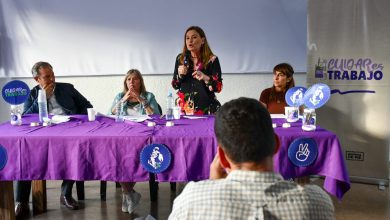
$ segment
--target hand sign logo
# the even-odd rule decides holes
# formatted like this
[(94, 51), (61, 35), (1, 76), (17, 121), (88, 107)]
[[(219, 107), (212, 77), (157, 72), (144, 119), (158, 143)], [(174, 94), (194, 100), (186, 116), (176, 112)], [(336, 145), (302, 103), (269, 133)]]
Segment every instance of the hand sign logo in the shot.
[(308, 157), (310, 153), (310, 150), (308, 148), (308, 143), (302, 144), (303, 143), (299, 144), (299, 148), (297, 152), (296, 153), (296, 159), (299, 161), (303, 161), (307, 160)]
[(288, 149), (288, 157), (291, 162), (295, 165), (301, 167), (310, 165), (316, 160), (318, 151), (317, 144), (314, 139), (310, 138), (296, 138), (290, 145)]

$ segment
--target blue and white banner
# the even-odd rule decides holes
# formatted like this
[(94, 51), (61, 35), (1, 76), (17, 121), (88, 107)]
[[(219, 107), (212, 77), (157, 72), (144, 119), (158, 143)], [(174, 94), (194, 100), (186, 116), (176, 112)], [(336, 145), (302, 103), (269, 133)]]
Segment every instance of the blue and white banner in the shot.
[(325, 84), (319, 83), (317, 83), (313, 85), (305, 92), (304, 97), (304, 103), (307, 108), (312, 109), (317, 109), (326, 104), (326, 103), (330, 98), (330, 88)]
[(30, 90), (27, 84), (22, 81), (18, 80), (13, 80), (4, 85), (2, 89), (2, 96), (4, 100), (8, 103), (12, 105), (18, 105), (24, 103), (27, 99), (30, 93)]
[(304, 95), (307, 89), (304, 87), (293, 87), (287, 90), (285, 97), (286, 103), (290, 106), (294, 106), (296, 107), (304, 104)]

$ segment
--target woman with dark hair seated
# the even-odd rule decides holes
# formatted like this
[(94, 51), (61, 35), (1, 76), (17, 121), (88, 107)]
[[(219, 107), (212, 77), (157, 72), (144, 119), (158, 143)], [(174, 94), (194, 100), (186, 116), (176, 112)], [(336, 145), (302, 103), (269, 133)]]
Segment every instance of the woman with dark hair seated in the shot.
[(284, 108), (287, 104), (285, 100), (285, 95), (288, 89), (295, 86), (293, 75), (294, 71), (291, 65), (287, 63), (280, 63), (274, 67), (273, 72), (274, 76), (273, 77), (273, 86), (262, 91), (260, 97), (259, 101), (264, 105), (271, 114), (284, 114), (285, 111)]

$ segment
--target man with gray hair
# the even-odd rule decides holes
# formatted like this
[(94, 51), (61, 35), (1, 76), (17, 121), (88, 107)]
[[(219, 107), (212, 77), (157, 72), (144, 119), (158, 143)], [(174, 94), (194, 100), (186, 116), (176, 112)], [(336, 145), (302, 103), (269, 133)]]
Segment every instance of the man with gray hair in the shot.
[(216, 114), (214, 128), (218, 143), (218, 152), (210, 167), (210, 180), (188, 183), (184, 190), (175, 200), (169, 219), (200, 219), (204, 220), (211, 219), (287, 219), (291, 220), (312, 219), (334, 219), (334, 207), (330, 198), (319, 186), (313, 185), (300, 186), (293, 182), (285, 181), (280, 175), (273, 172), (273, 154), (278, 150), (278, 139), (274, 133), (270, 116), (266, 108), (255, 99), (241, 98), (226, 102)]
[[(92, 108), (91, 103), (74, 88), (72, 84), (55, 82), (55, 78), (52, 66), (46, 62), (37, 62), (32, 68), (32, 73), (33, 77), (38, 84), (31, 91), (28, 99), (24, 104), (24, 114), (39, 113), (38, 102), (38, 90), (45, 89), (48, 107), (48, 113), (58, 115), (83, 114), (87, 114), (87, 108)], [(26, 216), (29, 212), (29, 207), (28, 202), (31, 189), (31, 181), (18, 181), (16, 185), (16, 198), (15, 213), (17, 218), (19, 219)], [(64, 180), (61, 186), (61, 195), (60, 200), (61, 204), (72, 210), (78, 209), (78, 203), (72, 198), (72, 188), (75, 181), (71, 180)]]

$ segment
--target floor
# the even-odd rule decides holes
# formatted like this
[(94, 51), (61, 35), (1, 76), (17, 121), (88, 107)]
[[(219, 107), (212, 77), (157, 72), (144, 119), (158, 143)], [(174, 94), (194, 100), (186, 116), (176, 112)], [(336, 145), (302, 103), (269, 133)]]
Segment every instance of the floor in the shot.
[[(85, 182), (86, 199), (80, 203), (81, 209), (74, 211), (69, 210), (59, 205), (59, 190), (61, 181), (47, 181), (48, 210), (46, 213), (34, 216), (31, 213), (30, 218), (43, 220), (54, 219), (90, 219), (94, 220), (107, 219), (144, 219), (149, 215), (159, 219), (167, 219), (171, 210), (173, 200), (184, 188), (185, 184), (178, 184), (176, 192), (171, 191), (169, 183), (159, 183), (159, 198), (157, 202), (150, 202), (148, 183), (137, 183), (135, 189), (142, 194), (141, 202), (134, 214), (121, 213), (121, 193), (120, 189), (115, 187), (115, 183), (108, 181), (107, 190), (107, 201), (101, 201), (99, 193), (100, 185), (99, 181), (93, 181)], [(388, 186), (383, 190), (378, 189), (378, 185), (372, 185), (356, 183), (352, 183), (351, 189), (344, 197), (342, 201), (333, 198), (336, 212), (336, 219), (379, 219), (390, 219), (390, 195)], [(322, 185), (323, 179), (312, 179), (313, 184)], [(77, 195), (74, 191), (73, 196)]]

